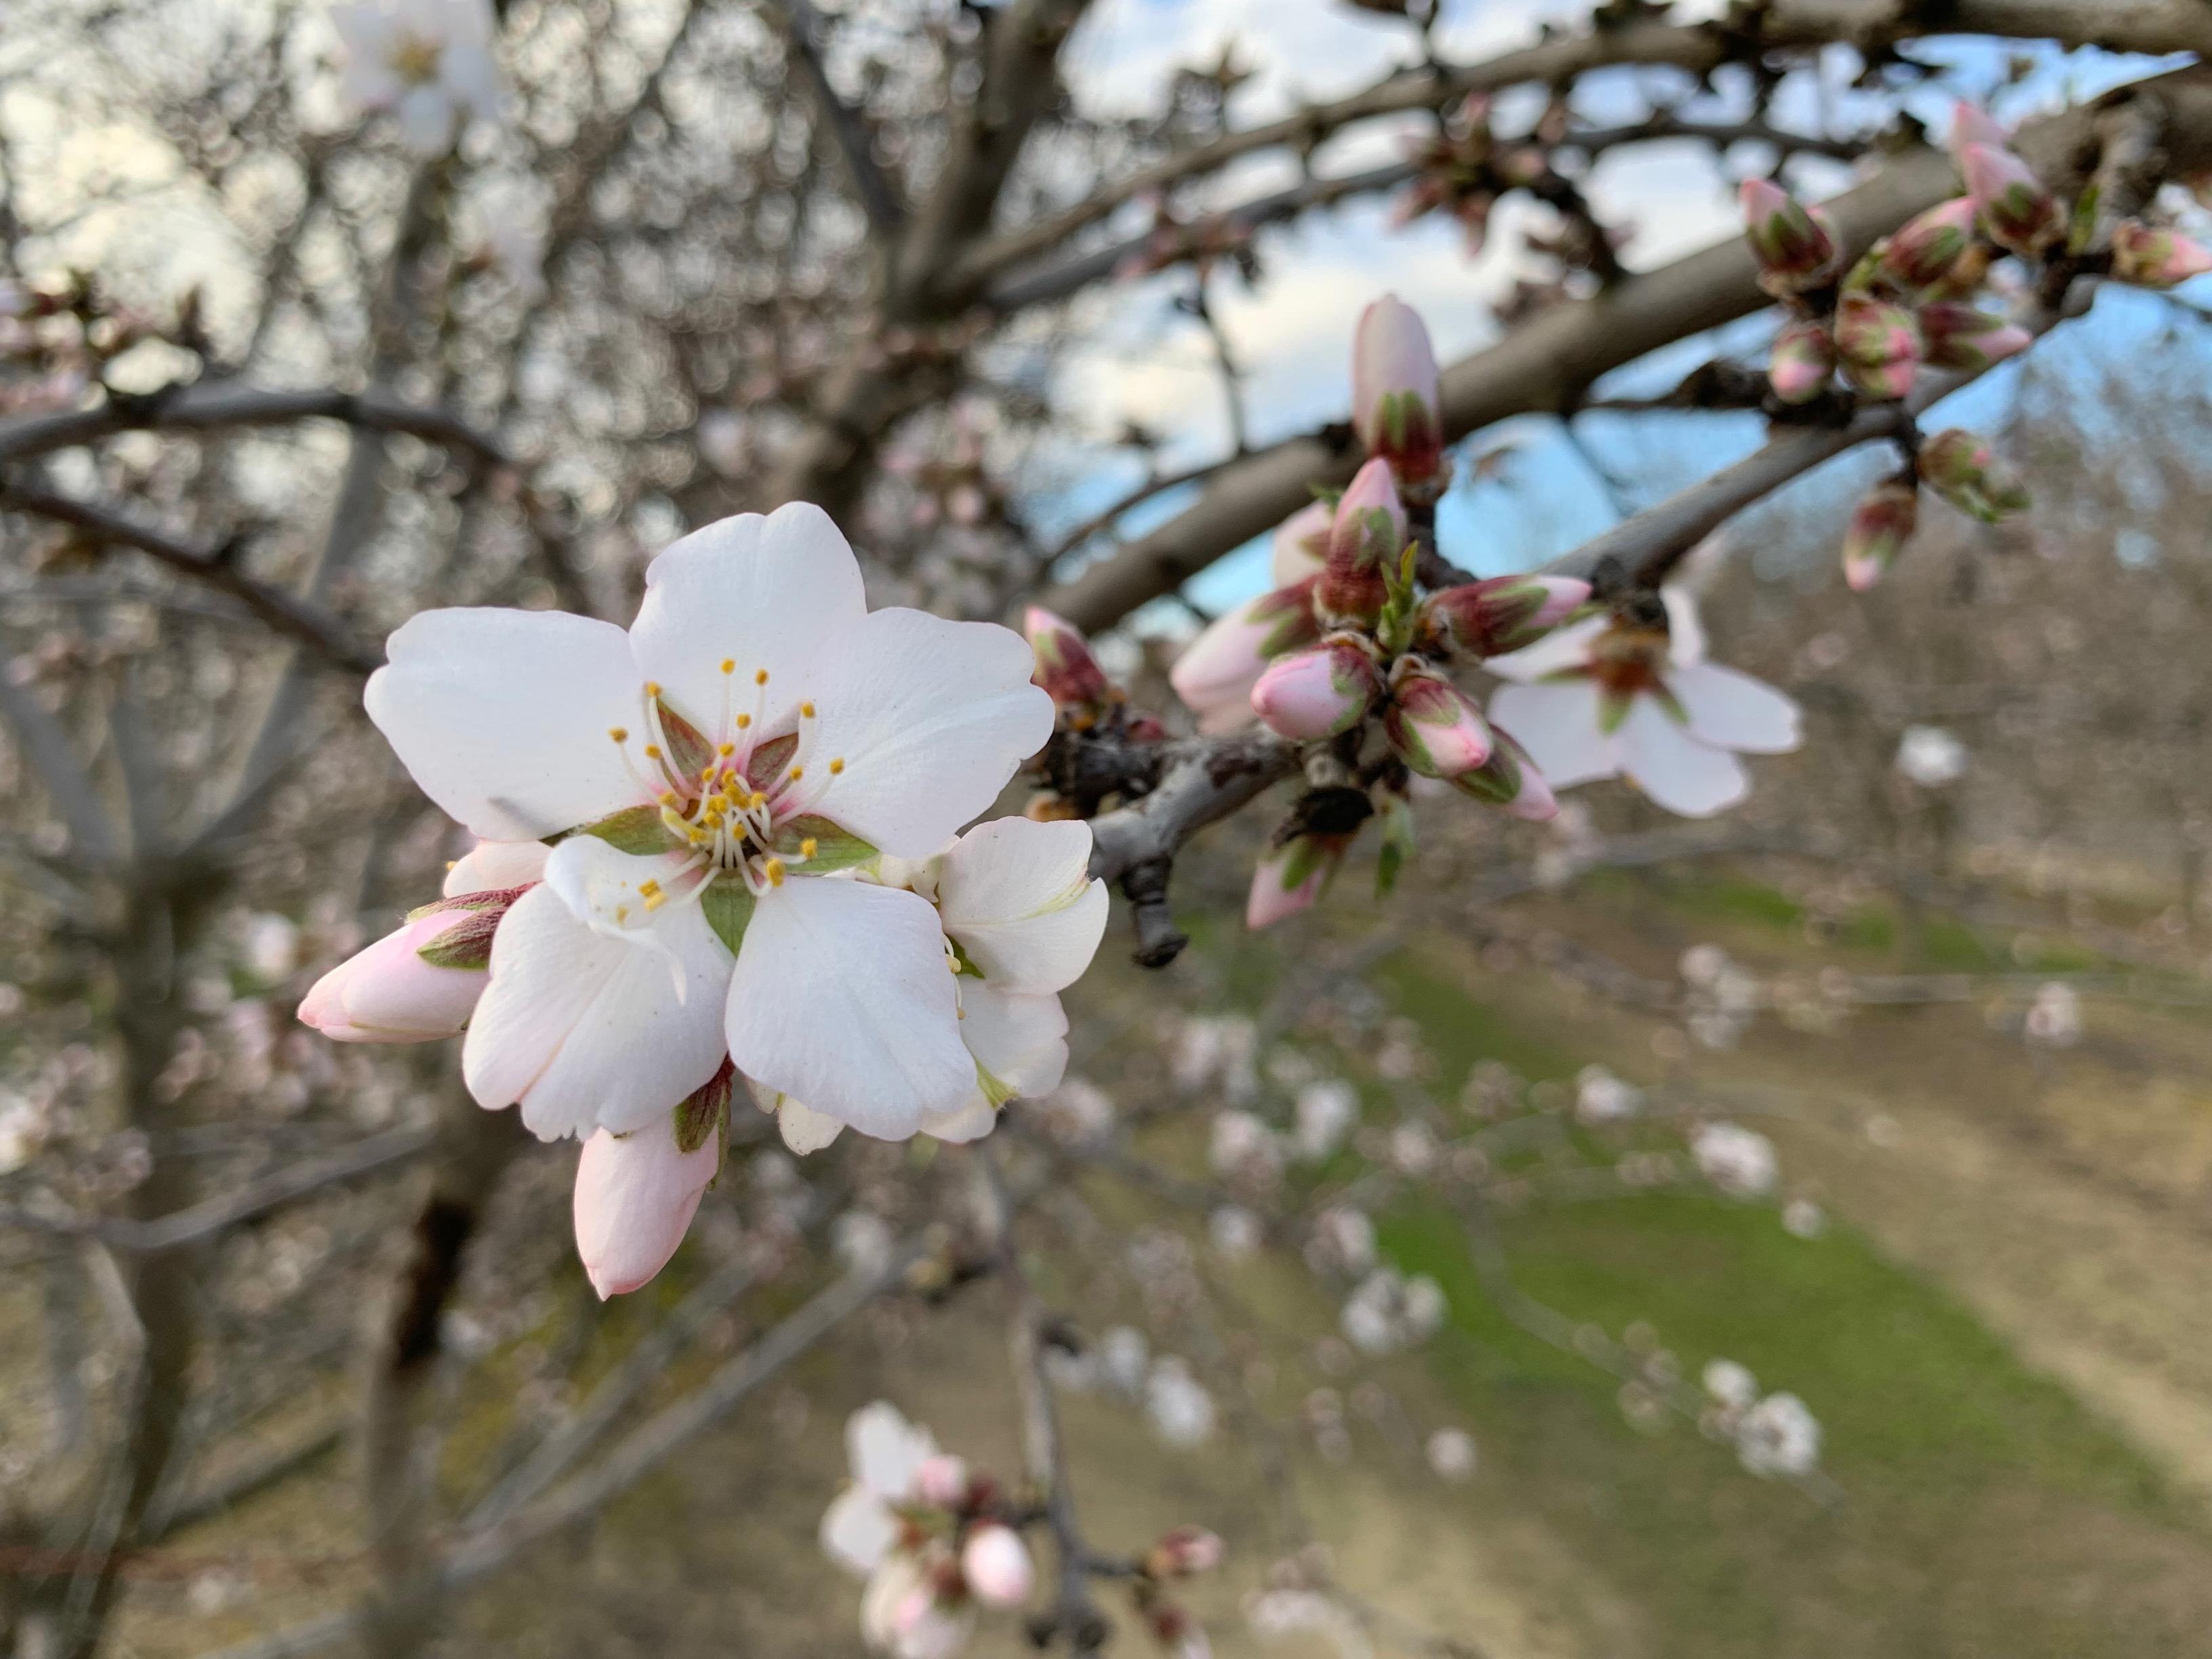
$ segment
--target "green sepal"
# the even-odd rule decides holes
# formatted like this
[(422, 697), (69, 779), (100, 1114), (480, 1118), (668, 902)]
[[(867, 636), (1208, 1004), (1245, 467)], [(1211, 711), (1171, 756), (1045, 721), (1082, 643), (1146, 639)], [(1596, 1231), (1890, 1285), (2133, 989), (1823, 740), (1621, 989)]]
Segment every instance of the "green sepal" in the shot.
[(434, 915), (460, 911), (481, 911), (495, 909), (503, 913), (532, 883), (504, 889), (489, 889), (432, 902), (408, 912), (404, 920), (411, 923)]
[(1281, 890), (1286, 893), (1294, 890), (1313, 874), (1321, 864), (1323, 852), (1312, 837), (1302, 836), (1295, 839), (1287, 848), (1279, 878)]
[(798, 746), (798, 734), (792, 733), (762, 743), (753, 751), (747, 763), (747, 780), (755, 790), (764, 790), (781, 775)]
[(1599, 702), (1599, 722), (1601, 732), (1608, 736), (1617, 732), (1633, 707), (1633, 695), (1625, 696), (1601, 688)]
[(663, 699), (657, 699), (657, 713), (666, 746), (666, 757), (678, 777), (689, 781), (699, 779), (714, 758), (714, 749), (704, 736)]
[(757, 901), (741, 874), (733, 871), (724, 871), (715, 874), (701, 898), (702, 915), (713, 930), (734, 957), (739, 951)]
[(803, 866), (810, 874), (824, 874), (864, 864), (878, 857), (879, 850), (827, 818), (804, 814), (780, 826), (771, 851), (789, 860), (801, 857), (801, 842), (811, 838), (816, 842), (816, 852)]
[(2098, 224), (2098, 207), (2101, 193), (2099, 186), (2093, 183), (2087, 186), (2075, 201), (2069, 228), (2066, 247), (2068, 254), (2078, 256), (2088, 251), (2094, 240)]
[(476, 971), (488, 969), (495, 933), (507, 909), (503, 905), (498, 908), (470, 910), (462, 921), (417, 950), (416, 955), (430, 965), (454, 969)]
[(724, 1132), (735, 1080), (734, 1068), (726, 1058), (713, 1078), (674, 1109), (674, 1138), (679, 1152), (688, 1155), (696, 1152), (711, 1138)]
[(625, 809), (568, 831), (556, 840), (582, 834), (600, 839), (622, 852), (640, 857), (665, 853), (675, 844), (664, 823), (659, 805), (642, 805)]
[(994, 1109), (1003, 1106), (1006, 1101), (1013, 1097), (1016, 1091), (1012, 1087), (999, 1079), (979, 1063), (975, 1066), (978, 1086)]
[(960, 975), (982, 980), (985, 976), (981, 969), (974, 963), (958, 941), (947, 935), (947, 943)]
[(1413, 854), (1415, 843), (1415, 825), (1410, 802), (1402, 797), (1392, 796), (1386, 798), (1382, 811), (1382, 843), (1377, 868), (1376, 892), (1378, 898), (1388, 896), (1395, 888), (1397, 878)]

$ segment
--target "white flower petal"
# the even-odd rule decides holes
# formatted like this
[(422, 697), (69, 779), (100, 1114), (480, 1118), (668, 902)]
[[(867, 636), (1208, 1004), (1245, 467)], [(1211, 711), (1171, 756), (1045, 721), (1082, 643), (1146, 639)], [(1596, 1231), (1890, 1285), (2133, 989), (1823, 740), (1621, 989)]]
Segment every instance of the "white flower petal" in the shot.
[(910, 1423), (889, 1401), (877, 1401), (851, 1414), (845, 1431), (849, 1467), (858, 1485), (887, 1502), (896, 1503), (909, 1499), (920, 1467), (938, 1454), (938, 1447), (928, 1428)]
[(759, 900), (744, 939), (728, 1004), (726, 1029), (731, 1056), (748, 1075), (873, 1136), (895, 1140), (914, 1134), (924, 1116), (950, 1110), (975, 1084), (972, 1062), (958, 1035), (955, 992), (934, 908), (914, 894), (850, 880), (794, 876)]
[(1553, 674), (1584, 666), (1590, 659), (1590, 644), (1611, 625), (1611, 617), (1599, 615), (1554, 629), (1522, 650), (1484, 659), (1484, 669), (1510, 681), (1531, 684)]
[(1617, 736), (1622, 771), (1656, 804), (1682, 817), (1708, 817), (1741, 801), (1748, 792), (1748, 779), (1732, 753), (1699, 743), (1651, 696), (1638, 696)]
[(944, 928), (988, 980), (1030, 991), (1056, 992), (1073, 983), (1088, 967), (1104, 930), (1109, 902), (1105, 885), (1087, 874), (1093, 842), (1089, 824), (1073, 821), (1044, 823), (1012, 817), (979, 825), (964, 834), (943, 860), (936, 891)]
[(1669, 672), (1666, 683), (1688, 714), (1690, 734), (1707, 744), (1741, 752), (1771, 754), (1790, 752), (1801, 745), (1800, 710), (1792, 699), (1763, 682), (1724, 665), (1700, 663)]
[(1585, 678), (1534, 685), (1508, 685), (1498, 689), (1491, 700), (1488, 719), (1522, 744), (1551, 787), (1556, 789), (1616, 775), (1620, 769), (1616, 743), (1599, 727), (1599, 695), (1595, 683)]
[(808, 678), (808, 690), (820, 714), (804, 762), (817, 780), (811, 806), (886, 853), (910, 859), (933, 854), (964, 823), (988, 808), (1021, 763), (1046, 742), (1054, 719), (1050, 696), (1030, 682), (1035, 657), (1023, 637), (997, 624), (951, 622), (913, 610), (889, 609), (871, 613), (825, 653)]
[(477, 1103), (493, 1109), (520, 1102), (525, 1123), (543, 1139), (588, 1133), (597, 1126), (627, 1133), (667, 1112), (711, 1079), (724, 1055), (720, 1015), (731, 971), (730, 957), (695, 905), (672, 906), (647, 943), (603, 936), (576, 918), (550, 883), (532, 888), (508, 911), (494, 939), (489, 984), (470, 1024), (463, 1054), (465, 1079)]
[(814, 1110), (788, 1096), (778, 1095), (776, 1114), (780, 1134), (788, 1150), (801, 1157), (823, 1149), (833, 1143), (845, 1126), (841, 1121)]
[(1067, 1062), (1066, 1018), (1059, 998), (1053, 994), (1030, 994), (1000, 989), (970, 979), (963, 979), (960, 1032), (977, 1065), (1012, 1097), (1040, 1097), (1059, 1086)]
[(949, 1114), (925, 1120), (921, 1132), (937, 1139), (951, 1144), (965, 1144), (986, 1136), (997, 1126), (998, 1111), (979, 1088), (959, 1107)]
[(454, 134), (454, 109), (447, 88), (440, 81), (415, 85), (400, 98), (396, 112), (403, 144), (412, 153), (425, 159), (441, 155), (451, 147)]
[[(666, 547), (647, 567), (646, 593), (629, 636), (641, 678), (659, 682), (672, 704), (705, 735), (717, 734), (726, 690), (734, 712), (755, 716), (757, 733), (787, 729), (802, 692), (801, 682), (826, 643), (867, 614), (860, 567), (843, 536), (821, 508), (804, 502), (787, 505), (771, 514), (743, 514), (706, 526)], [(727, 680), (720, 669), (725, 659), (735, 665)], [(762, 669), (770, 676), (764, 688), (755, 682)]]
[(1677, 669), (1692, 666), (1703, 661), (1707, 649), (1706, 636), (1693, 597), (1687, 589), (1674, 584), (1662, 587), (1661, 597), (1668, 621), (1670, 664)]
[(452, 897), (514, 888), (540, 880), (552, 849), (537, 841), (514, 842), (483, 841), (449, 868), (441, 889), (443, 896)]
[(819, 1542), (830, 1558), (857, 1574), (864, 1577), (872, 1572), (890, 1553), (900, 1533), (900, 1522), (883, 1498), (866, 1486), (856, 1483), (842, 1492), (824, 1514), (819, 1529)]
[(592, 821), (641, 799), (608, 731), (636, 725), (640, 709), (639, 680), (623, 631), (605, 623), (562, 613), (492, 609), (448, 609), (418, 613), (389, 637), (387, 665), (370, 676), (364, 706), (424, 793), (447, 813), (485, 840), (530, 841)]

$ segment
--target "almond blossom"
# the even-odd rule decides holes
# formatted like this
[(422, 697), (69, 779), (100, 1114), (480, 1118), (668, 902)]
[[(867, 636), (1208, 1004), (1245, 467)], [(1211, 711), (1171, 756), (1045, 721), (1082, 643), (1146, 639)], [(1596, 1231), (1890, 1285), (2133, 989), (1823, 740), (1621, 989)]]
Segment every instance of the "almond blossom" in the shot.
[(718, 522), (678, 541), (654, 559), (632, 629), (557, 612), (451, 609), (419, 614), (397, 631), (365, 696), (368, 710), (427, 795), (489, 843), (463, 863), (521, 869), (542, 856), (542, 878), (516, 896), (489, 939), (488, 981), (470, 1019), (462, 1061), (471, 1092), (488, 1109), (515, 1104), (540, 1138), (641, 1131), (708, 1085), (728, 1059), (747, 1078), (884, 1138), (898, 1139), (964, 1103), (980, 1085), (944, 931), (930, 902), (914, 893), (840, 875), (880, 856), (927, 857), (992, 799), (1051, 729), (1051, 700), (1030, 683), (1031, 653), (1011, 630), (896, 609), (867, 612), (851, 550), (819, 508), (797, 505)]
[(495, 26), (489, 0), (353, 0), (332, 9), (331, 19), (344, 47), (341, 86), (346, 98), (361, 110), (393, 112), (404, 146), (416, 155), (428, 159), (448, 152), (467, 118), (498, 118), (502, 94), (493, 53)]
[(1750, 784), (1737, 755), (1788, 753), (1800, 743), (1800, 714), (1794, 702), (1759, 680), (1705, 660), (1702, 631), (1687, 594), (1663, 589), (1664, 622), (1596, 617), (1562, 628), (1530, 648), (1486, 661), (1486, 666), (1512, 682), (1494, 693), (1488, 712), (1495, 725), (1510, 729), (1553, 788), (1624, 775), (1658, 805), (1685, 817), (1707, 817), (1744, 799)]

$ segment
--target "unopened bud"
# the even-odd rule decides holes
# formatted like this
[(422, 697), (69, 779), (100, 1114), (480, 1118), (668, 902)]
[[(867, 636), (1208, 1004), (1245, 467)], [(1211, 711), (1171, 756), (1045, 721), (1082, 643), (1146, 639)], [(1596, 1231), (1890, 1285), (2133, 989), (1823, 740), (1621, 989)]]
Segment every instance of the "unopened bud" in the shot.
[(1035, 1583), (1034, 1565), (1026, 1545), (1011, 1528), (994, 1522), (975, 1528), (962, 1549), (961, 1572), (969, 1591), (985, 1606), (1004, 1608), (1019, 1606), (1028, 1600)]
[(1589, 599), (1590, 585), (1579, 580), (1518, 574), (1442, 589), (1424, 602), (1421, 634), (1474, 657), (1484, 658), (1503, 655), (1530, 645), (1582, 607)]
[(1824, 218), (1768, 179), (1746, 179), (1741, 195), (1748, 240), (1760, 264), (1759, 283), (1768, 291), (1778, 295), (1804, 292), (1832, 280), (1838, 270), (1840, 249)]
[(1972, 305), (1948, 301), (1923, 306), (1917, 313), (1924, 338), (1925, 361), (1935, 368), (1978, 372), (2027, 349), (2036, 337), (2027, 331)]
[(1266, 854), (1256, 866), (1248, 900), (1246, 923), (1249, 930), (1259, 931), (1310, 908), (1317, 899), (1322, 884), (1341, 855), (1325, 856), (1302, 839)]
[(1142, 1565), (1145, 1576), (1156, 1579), (1190, 1576), (1212, 1571), (1218, 1565), (1225, 1554), (1225, 1547), (1219, 1535), (1197, 1526), (1179, 1527), (1163, 1535), (1146, 1553)]
[(1453, 786), (1473, 799), (1525, 820), (1542, 823), (1557, 816), (1558, 807), (1553, 792), (1525, 750), (1504, 729), (1492, 726), (1493, 748), (1484, 765), (1451, 779)]
[(1252, 599), (1211, 623), (1177, 659), (1169, 675), (1172, 688), (1198, 717), (1201, 732), (1214, 735), (1237, 729), (1251, 718), (1250, 692), (1269, 661), (1316, 642), (1320, 632), (1314, 613), (1313, 594), (1320, 579), (1314, 577)]
[(1381, 684), (1372, 659), (1358, 644), (1339, 638), (1275, 660), (1261, 675), (1251, 695), (1252, 707), (1265, 724), (1279, 735), (1296, 739), (1317, 739), (1337, 736), (1359, 723), (1381, 693)]
[(2011, 139), (2007, 131), (1981, 107), (1961, 100), (1954, 106), (1953, 119), (1946, 142), (1955, 164), (1964, 172), (1964, 152), (1968, 146), (1978, 145), (2001, 151), (2009, 149)]
[(1856, 293), (1844, 295), (1837, 312), (1834, 338), (1837, 355), (1845, 378), (1863, 393), (1881, 399), (1901, 399), (1911, 392), (1924, 347), (1920, 330), (1912, 312), (1901, 306)]
[(1061, 709), (1093, 714), (1116, 697), (1116, 690), (1092, 655), (1082, 635), (1073, 626), (1041, 606), (1030, 605), (1024, 615), (1024, 631), (1036, 659), (1033, 683), (1045, 690)]
[(1970, 196), (1948, 202), (1918, 215), (1885, 241), (1877, 261), (1882, 274), (1902, 288), (1918, 291), (1935, 286), (1948, 278), (1974, 244), (1977, 204)]
[(1444, 677), (1407, 659), (1401, 659), (1401, 669), (1394, 673), (1390, 704), (1384, 713), (1385, 731), (1394, 753), (1412, 770), (1425, 776), (1449, 779), (1480, 767), (1488, 758), (1494, 745), (1489, 726), (1479, 708)]
[(1826, 388), (1836, 367), (1835, 346), (1826, 323), (1796, 318), (1786, 323), (1776, 336), (1770, 361), (1769, 380), (1776, 398), (1783, 404), (1794, 405), (1809, 401)]
[(2027, 509), (2031, 504), (2030, 494), (2018, 475), (1996, 457), (1986, 441), (1966, 429), (1951, 428), (1926, 441), (1919, 451), (1918, 469), (1921, 478), (1944, 499), (1973, 517), (1989, 523)]
[(920, 1502), (930, 1507), (948, 1510), (961, 1509), (968, 1499), (971, 1478), (965, 1461), (955, 1455), (939, 1453), (927, 1459), (917, 1468), (914, 1478), (914, 1491)]
[(1358, 322), (1353, 352), (1353, 425), (1369, 454), (1386, 459), (1401, 485), (1416, 492), (1436, 481), (1441, 470), (1443, 447), (1439, 372), (1427, 331), (1419, 313), (1389, 294), (1368, 307)]
[(1396, 491), (1389, 460), (1378, 456), (1363, 465), (1339, 501), (1330, 536), (1325, 568), (1315, 592), (1322, 614), (1333, 620), (1372, 623), (1379, 616), (1388, 594), (1385, 572), (1393, 568), (1408, 538), (1407, 518)]
[(1843, 569), (1847, 584), (1854, 592), (1865, 592), (1877, 584), (1917, 528), (1918, 498), (1917, 481), (1909, 477), (1887, 478), (1878, 484), (1858, 502), (1849, 522), (1842, 550)]
[(2212, 270), (2212, 250), (2167, 228), (2148, 226), (2135, 221), (2124, 221), (2114, 228), (2112, 237), (2112, 276), (2117, 281), (2155, 289), (2168, 288)]
[(2064, 219), (2056, 198), (2027, 163), (2008, 150), (1978, 143), (1966, 145), (1960, 161), (1968, 190), (1990, 238), (2009, 252), (2028, 258), (2038, 255), (2064, 234)]

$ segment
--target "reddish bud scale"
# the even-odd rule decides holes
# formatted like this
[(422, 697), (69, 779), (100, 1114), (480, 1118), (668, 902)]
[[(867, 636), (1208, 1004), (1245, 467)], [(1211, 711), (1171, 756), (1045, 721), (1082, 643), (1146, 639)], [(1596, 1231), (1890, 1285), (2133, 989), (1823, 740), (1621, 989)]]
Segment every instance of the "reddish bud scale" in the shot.
[(2164, 228), (2157, 228), (2128, 220), (2115, 227), (2112, 235), (2112, 275), (2117, 281), (2155, 289), (2168, 288), (2212, 270), (2212, 250)]
[(1386, 570), (1390, 569), (1408, 541), (1408, 521), (1397, 494), (1389, 462), (1380, 455), (1364, 465), (1340, 501), (1331, 532), (1324, 570), (1318, 579), (1314, 598), (1322, 616), (1334, 621), (1371, 624), (1380, 615), (1387, 596)]
[(1960, 165), (1971, 195), (1990, 239), (2008, 251), (2027, 258), (2037, 257), (2065, 234), (2064, 216), (2057, 200), (2031, 168), (2010, 151), (1980, 144), (1966, 144), (1960, 155)]
[(1760, 265), (1759, 281), (1762, 289), (1780, 298), (1808, 292), (1834, 282), (1840, 270), (1841, 249), (1832, 223), (1820, 210), (1806, 206), (1769, 180), (1747, 179), (1741, 192), (1748, 240)]
[(1940, 301), (1923, 306), (1917, 313), (1925, 343), (1925, 362), (1932, 367), (1950, 370), (1980, 371), (2028, 349), (2035, 338), (2031, 333), (1974, 306), (1952, 301)]
[(1855, 292), (1844, 296), (1837, 313), (1834, 337), (1837, 356), (1846, 379), (1860, 391), (1878, 398), (1899, 399), (1910, 393), (1923, 352), (1923, 340), (1914, 314), (1904, 307)]
[(1501, 728), (1492, 727), (1493, 748), (1484, 765), (1451, 779), (1453, 786), (1473, 799), (1528, 821), (1544, 822), (1558, 815), (1557, 801), (1551, 788), (1526, 751), (1513, 738)]
[(1119, 697), (1117, 691), (1092, 656), (1082, 635), (1073, 626), (1042, 607), (1031, 605), (1024, 615), (1024, 631), (1036, 659), (1032, 682), (1045, 690), (1060, 708), (1094, 711)]
[(1913, 218), (1882, 244), (1877, 263), (1881, 274), (1899, 287), (1911, 290), (1923, 290), (1946, 281), (1973, 246), (1977, 217), (1976, 204), (1969, 196), (1945, 203)]
[(1826, 390), (1836, 368), (1835, 346), (1826, 324), (1816, 320), (1798, 318), (1785, 324), (1776, 337), (1770, 360), (1769, 379), (1771, 390), (1779, 402), (1793, 405), (1808, 402)]
[(1502, 655), (1529, 646), (1583, 606), (1589, 599), (1589, 584), (1572, 579), (1513, 574), (1441, 590), (1423, 603), (1423, 619), (1416, 637), (1438, 639), (1464, 653), (1482, 658)]
[(2032, 500), (2025, 485), (2014, 471), (1996, 457), (1986, 441), (1971, 432), (1952, 428), (1923, 443), (1918, 459), (1919, 477), (1932, 489), (1958, 508), (1984, 522), (1994, 522), (2029, 507)]
[(1892, 477), (1876, 485), (1856, 506), (1849, 522), (1842, 550), (1843, 569), (1848, 585), (1854, 592), (1865, 592), (1877, 584), (1917, 527), (1918, 489), (1915, 479)]

